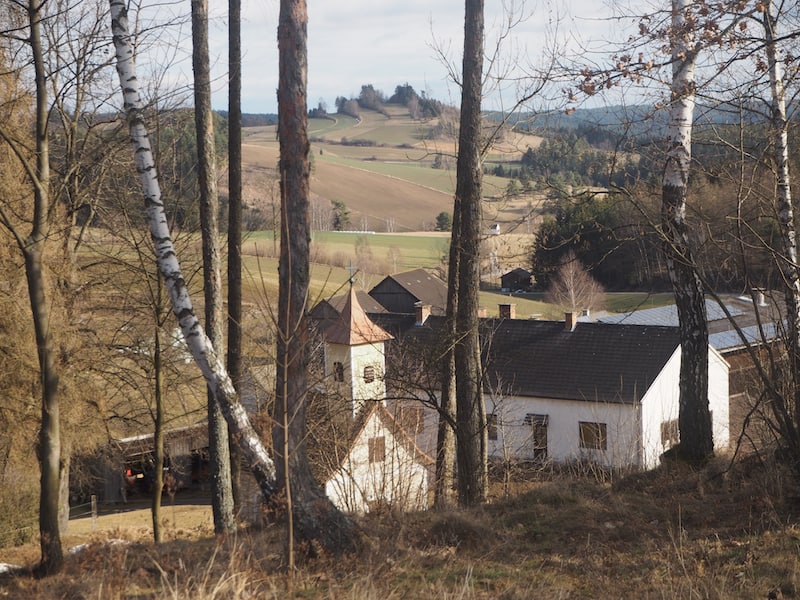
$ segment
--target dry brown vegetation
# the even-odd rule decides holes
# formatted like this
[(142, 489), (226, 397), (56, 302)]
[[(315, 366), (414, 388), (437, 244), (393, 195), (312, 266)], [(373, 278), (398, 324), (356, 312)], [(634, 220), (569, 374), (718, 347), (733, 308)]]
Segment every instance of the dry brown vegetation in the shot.
[[(405, 109), (390, 107), (390, 119), (378, 112), (363, 110), (361, 122), (337, 114), (326, 132), (323, 120), (312, 120), (312, 158), (311, 193), (318, 201), (326, 205), (332, 200), (342, 200), (350, 210), (353, 228), (360, 229), (364, 220), (369, 230), (415, 231), (433, 228), (436, 214), (452, 211), (455, 186), (455, 138), (444, 133), (431, 138), (429, 132), (437, 122), (412, 120)], [(263, 202), (270, 200), (269, 180), (274, 178), (279, 155), (274, 126), (245, 128), (243, 150), (245, 186), (251, 185), (253, 192), (244, 195)], [(509, 180), (486, 175), (484, 179), (484, 195), (496, 200), (486, 204), (485, 221), (503, 223), (503, 230), (517, 230), (524, 214), (541, 203), (541, 197), (529, 197), (501, 200)], [(509, 132), (493, 146), (489, 159), (495, 161), (518, 161), (527, 148), (537, 146), (542, 138)], [(342, 138), (368, 140), (372, 146), (342, 145)], [(431, 168), (437, 154), (442, 154), (444, 167), (440, 169)], [(314, 121), (322, 129), (315, 134)]]
[[(369, 515), (359, 520), (364, 536), (356, 556), (318, 558), (304, 562), (290, 587), (281, 563), (282, 529), (279, 525), (244, 529), (233, 539), (215, 541), (208, 521), (174, 526), (163, 546), (153, 546), (144, 527), (122, 528), (68, 538), (68, 544), (89, 543), (83, 551), (69, 555), (64, 573), (41, 581), (24, 572), (0, 580), (1, 598), (382, 598), (726, 598), (763, 598), (778, 589), (784, 598), (798, 597), (798, 486), (781, 467), (750, 458), (731, 467), (727, 459), (718, 459), (700, 472), (676, 464), (610, 481), (575, 473), (551, 474), (535, 483), (518, 482), (509, 497), (496, 496), (490, 504), (472, 511)], [(30, 546), (0, 550), (0, 562), (32, 565), (37, 549)]]

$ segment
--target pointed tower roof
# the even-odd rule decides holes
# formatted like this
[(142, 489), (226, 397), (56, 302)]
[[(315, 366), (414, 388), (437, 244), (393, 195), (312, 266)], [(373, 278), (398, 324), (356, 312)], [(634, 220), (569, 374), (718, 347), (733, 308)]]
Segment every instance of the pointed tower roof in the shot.
[(394, 337), (370, 320), (359, 303), (355, 290), (351, 284), (350, 291), (340, 313), (340, 318), (334, 321), (330, 326), (326, 328), (323, 334), (327, 342), (351, 346), (382, 342)]

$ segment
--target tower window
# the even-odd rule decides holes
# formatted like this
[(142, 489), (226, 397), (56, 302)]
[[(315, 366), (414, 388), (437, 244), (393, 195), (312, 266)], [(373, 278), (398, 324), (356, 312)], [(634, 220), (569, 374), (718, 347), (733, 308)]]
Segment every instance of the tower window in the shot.
[(372, 383), (375, 379), (375, 373), (374, 366), (369, 365), (364, 367), (363, 378), (366, 383)]

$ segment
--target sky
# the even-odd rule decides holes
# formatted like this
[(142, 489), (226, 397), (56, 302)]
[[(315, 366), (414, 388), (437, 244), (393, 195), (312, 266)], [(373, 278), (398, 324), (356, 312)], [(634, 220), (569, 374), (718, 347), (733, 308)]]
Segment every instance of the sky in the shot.
[[(449, 76), (442, 54), (459, 70), (463, 40), (464, 1), (396, 0), (308, 0), (308, 104), (311, 109), (322, 99), (332, 111), (337, 96), (356, 97), (362, 85), (370, 84), (390, 97), (398, 84), (410, 83), (417, 92), (425, 91), (430, 97), (458, 105), (458, 89)], [(512, 30), (512, 34), (504, 43), (504, 64), (525, 70), (542, 63), (541, 52), (555, 41), (577, 47), (577, 37), (587, 46), (610, 34), (611, 23), (597, 18), (606, 9), (594, 0), (567, 0), (559, 7), (529, 2), (525, 8), (527, 17)], [(246, 113), (275, 113), (278, 63), (277, 38), (278, 0), (242, 0), (242, 31), (243, 63), (242, 110)], [(214, 108), (224, 110), (227, 106), (226, 72), (227, 68), (227, 1), (211, 0), (210, 50), (212, 66)], [(493, 47), (512, 0), (485, 0), (486, 49)], [(495, 91), (483, 108), (498, 108), (515, 94), (507, 88), (502, 96)]]

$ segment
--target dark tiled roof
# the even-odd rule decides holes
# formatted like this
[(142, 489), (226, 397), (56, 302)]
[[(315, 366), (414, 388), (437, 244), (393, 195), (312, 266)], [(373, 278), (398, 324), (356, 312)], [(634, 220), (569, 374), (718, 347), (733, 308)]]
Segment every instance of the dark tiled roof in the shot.
[[(397, 312), (414, 313), (414, 302), (421, 302), (427, 305), (431, 305), (431, 314), (444, 314), (447, 300), (447, 286), (445, 282), (424, 269), (417, 269), (410, 271), (388, 276), (370, 290), (370, 295), (385, 306), (391, 312)], [(394, 297), (388, 301), (395, 305), (401, 303), (405, 305), (402, 311), (389, 304), (384, 296)], [(400, 300), (397, 296), (402, 293), (408, 297), (405, 301)]]
[[(385, 308), (366, 292), (362, 290), (355, 291), (358, 302), (365, 312), (369, 314), (376, 313), (383, 313), (387, 312)], [(340, 314), (349, 298), (349, 292), (331, 297), (325, 300)]]
[[(563, 321), (546, 321), (503, 319), (487, 319), (482, 321), (481, 341), (484, 359), (486, 385), (491, 390), (500, 389), (501, 393), (545, 398), (627, 403), (639, 401), (679, 346), (678, 328), (594, 323), (579, 323), (573, 331), (566, 331)], [(442, 326), (443, 319), (430, 318), (427, 327), (409, 331), (413, 335), (436, 335), (435, 330)]]

